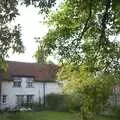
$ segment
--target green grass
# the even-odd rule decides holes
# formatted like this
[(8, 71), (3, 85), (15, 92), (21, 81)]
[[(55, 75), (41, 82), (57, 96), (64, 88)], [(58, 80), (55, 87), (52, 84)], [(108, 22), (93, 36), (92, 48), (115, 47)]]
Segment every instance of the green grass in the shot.
[[(73, 113), (61, 112), (55, 112), (47, 111), (44, 111), (40, 112), (26, 112), (10, 113), (6, 113), (0, 114), (0, 120), (80, 120), (79, 115), (74, 113), (73, 115)], [(107, 117), (99, 117), (95, 120), (117, 120), (119, 119), (115, 119)]]

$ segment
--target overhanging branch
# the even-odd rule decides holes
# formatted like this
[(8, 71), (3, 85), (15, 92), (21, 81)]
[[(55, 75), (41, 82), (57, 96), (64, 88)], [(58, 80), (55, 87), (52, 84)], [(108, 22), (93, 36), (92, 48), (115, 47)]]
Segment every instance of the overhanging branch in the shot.
[(89, 6), (89, 12), (88, 17), (84, 25), (84, 27), (82, 31), (79, 35), (79, 40), (77, 42), (77, 46), (79, 46), (79, 43), (83, 37), (85, 33), (88, 29), (88, 27), (89, 29), (88, 24), (91, 18), (92, 12), (92, 0), (91, 0)]
[(107, 24), (109, 20), (109, 11), (111, 6), (111, 2), (113, 1), (109, 0), (105, 0), (105, 11), (104, 11), (101, 23), (101, 33), (99, 43), (99, 47), (102, 46), (104, 46), (105, 48), (105, 46), (108, 42), (107, 38), (106, 37), (106, 32)]

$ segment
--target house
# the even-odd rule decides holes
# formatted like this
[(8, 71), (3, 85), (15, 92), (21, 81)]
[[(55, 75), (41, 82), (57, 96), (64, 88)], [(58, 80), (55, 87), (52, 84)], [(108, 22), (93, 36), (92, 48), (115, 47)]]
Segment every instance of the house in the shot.
[(45, 97), (47, 94), (54, 93), (61, 93), (62, 89), (60, 88), (59, 84), (56, 79), (56, 74), (58, 70), (58, 66), (57, 66), (53, 64), (44, 64), (32, 63), (18, 62), (8, 61), (7, 63), (8, 65), (7, 72), (3, 74), (0, 75), (0, 95), (1, 99), (0, 106), (1, 109), (7, 108), (11, 108), (11, 109), (17, 106), (21, 106), (23, 103), (27, 103), (40, 102), (43, 104), (45, 104)]

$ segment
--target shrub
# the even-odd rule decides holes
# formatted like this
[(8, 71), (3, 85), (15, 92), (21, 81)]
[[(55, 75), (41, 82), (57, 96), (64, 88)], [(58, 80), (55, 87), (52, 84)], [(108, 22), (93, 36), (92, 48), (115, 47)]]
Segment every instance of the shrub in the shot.
[(9, 109), (11, 108), (7, 107), (2, 110), (0, 111), (3, 112), (9, 112), (11, 110)]
[(65, 98), (65, 96), (60, 94), (55, 94), (51, 93), (53, 94), (48, 94), (46, 97), (46, 108), (51, 110), (60, 111), (67, 111), (68, 107), (67, 109), (67, 104)]
[(70, 95), (65, 97), (65, 98), (67, 102), (67, 106), (69, 111), (80, 111), (80, 96), (76, 94), (72, 95), (73, 94)]
[(39, 103), (32, 103), (32, 110), (34, 111), (38, 111), (43, 110), (43, 105)]
[(60, 111), (67, 111), (71, 112), (76, 111), (80, 111), (80, 96), (76, 94), (77, 95), (67, 95), (55, 94), (51, 93), (53, 94), (48, 94), (46, 97), (46, 108), (51, 110)]
[(22, 110), (20, 111), (32, 111), (30, 110), (35, 111), (39, 111), (43, 109), (43, 108), (42, 104), (35, 102), (37, 103), (33, 102), (35, 103), (23, 103), (22, 106), (18, 107), (20, 106), (16, 106), (14, 109), (15, 112), (16, 110), (18, 111)]
[(116, 117), (120, 119), (120, 106), (116, 106), (112, 107), (112, 114)]

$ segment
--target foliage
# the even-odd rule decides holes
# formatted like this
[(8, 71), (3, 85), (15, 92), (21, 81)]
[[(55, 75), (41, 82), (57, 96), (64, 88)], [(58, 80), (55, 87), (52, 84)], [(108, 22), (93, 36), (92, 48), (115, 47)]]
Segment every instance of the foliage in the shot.
[(56, 1), (57, 0), (21, 0), (23, 5), (24, 3), (26, 6), (33, 5), (36, 7), (40, 8), (40, 12), (43, 13), (47, 13), (48, 15), (48, 13), (53, 6), (55, 5)]
[(113, 106), (111, 107), (112, 111), (112, 115), (118, 118), (119, 120), (120, 118), (120, 106), (119, 105), (117, 106)]
[(66, 96), (58, 94), (48, 94), (46, 97), (46, 108), (50, 110), (61, 111), (67, 111), (68, 110), (67, 105)]
[[(120, 9), (120, 1), (116, 0), (115, 1), (111, 0), (70, 0), (64, 0), (63, 4), (59, 7), (57, 11), (49, 14), (49, 17), (47, 22), (50, 28), (47, 34), (42, 38), (46, 55), (51, 55), (55, 51), (60, 57), (60, 63), (62, 63), (62, 67), (58, 75), (60, 79), (64, 80), (65, 88), (65, 92), (72, 95), (77, 94), (80, 96), (80, 106), (81, 104), (80, 110), (82, 119), (87, 120), (94, 119), (94, 116), (102, 109), (106, 102), (111, 92), (113, 86), (116, 81), (119, 85), (120, 61), (120, 42), (116, 39), (120, 32), (120, 15), (119, 17)], [(40, 54), (39, 50), (37, 54)]]
[(53, 94), (48, 94), (46, 97), (46, 109), (58, 111), (63, 111), (76, 112), (74, 111), (79, 112), (81, 106), (80, 105), (80, 96), (77, 94), (73, 94), (75, 95), (69, 94), (70, 95), (66, 94), (61, 94), (63, 95), (59, 94), (55, 94), (51, 93)]
[(85, 65), (78, 66), (66, 64), (61, 69), (58, 75), (60, 80), (66, 80), (64, 84), (64, 92), (69, 95), (73, 95), (73, 101), (76, 95), (79, 99), (79, 110), (81, 114), (81, 119), (86, 120), (93, 120), (96, 115), (102, 111), (103, 111), (104, 107), (105, 103), (106, 104), (109, 97), (111, 95), (112, 87), (115, 83), (115, 82), (112, 75), (100, 73), (94, 74), (89, 72), (89, 71)]
[(4, 67), (3, 62), (4, 64), (4, 58), (9, 56), (8, 53), (9, 50), (13, 50), (13, 53), (16, 52), (20, 53), (24, 51), (24, 48), (21, 40), (20, 25), (12, 26), (11, 23), (15, 18), (18, 14), (19, 15), (17, 7), (18, 1), (14, 0), (7, 0), (3, 1), (1, 0), (0, 3), (0, 67), (1, 65), (0, 69), (3, 69)]
[(22, 107), (28, 109), (26, 108), (31, 108), (33, 112), (34, 111), (39, 111), (43, 109), (43, 108), (42, 104), (37, 102), (32, 102), (34, 103), (26, 103), (22, 104)]
[(37, 60), (38, 63), (45, 64), (46, 62), (47, 57), (46, 56), (46, 51), (44, 50), (44, 46), (43, 41), (41, 41), (39, 46), (38, 47), (37, 51), (34, 56)]
[(120, 8), (120, 3), (118, 0), (114, 1), (110, 0), (83, 0), (85, 1), (79, 0), (75, 1), (71, 0), (65, 0), (64, 2), (57, 11), (50, 14), (48, 19), (48, 23), (50, 26), (50, 28), (48, 32), (43, 38), (44, 44), (44, 48), (47, 54), (51, 54), (55, 51), (57, 51), (57, 53), (61, 58), (62, 62), (66, 61), (71, 63), (72, 62), (76, 64), (81, 64), (81, 62), (88, 64), (91, 69), (91, 71), (95, 71), (102, 70), (106, 71), (110, 69), (118, 68), (120, 56), (120, 45), (119, 41), (116, 40), (116, 37), (119, 33), (120, 29), (120, 18), (118, 14), (120, 11), (119, 6)]
[(67, 104), (67, 108), (69, 112), (79, 112), (80, 110), (81, 105), (80, 102), (81, 96), (80, 98), (79, 94), (75, 93), (76, 94), (72, 93), (74, 94), (69, 94), (68, 96), (67, 93), (65, 99)]

